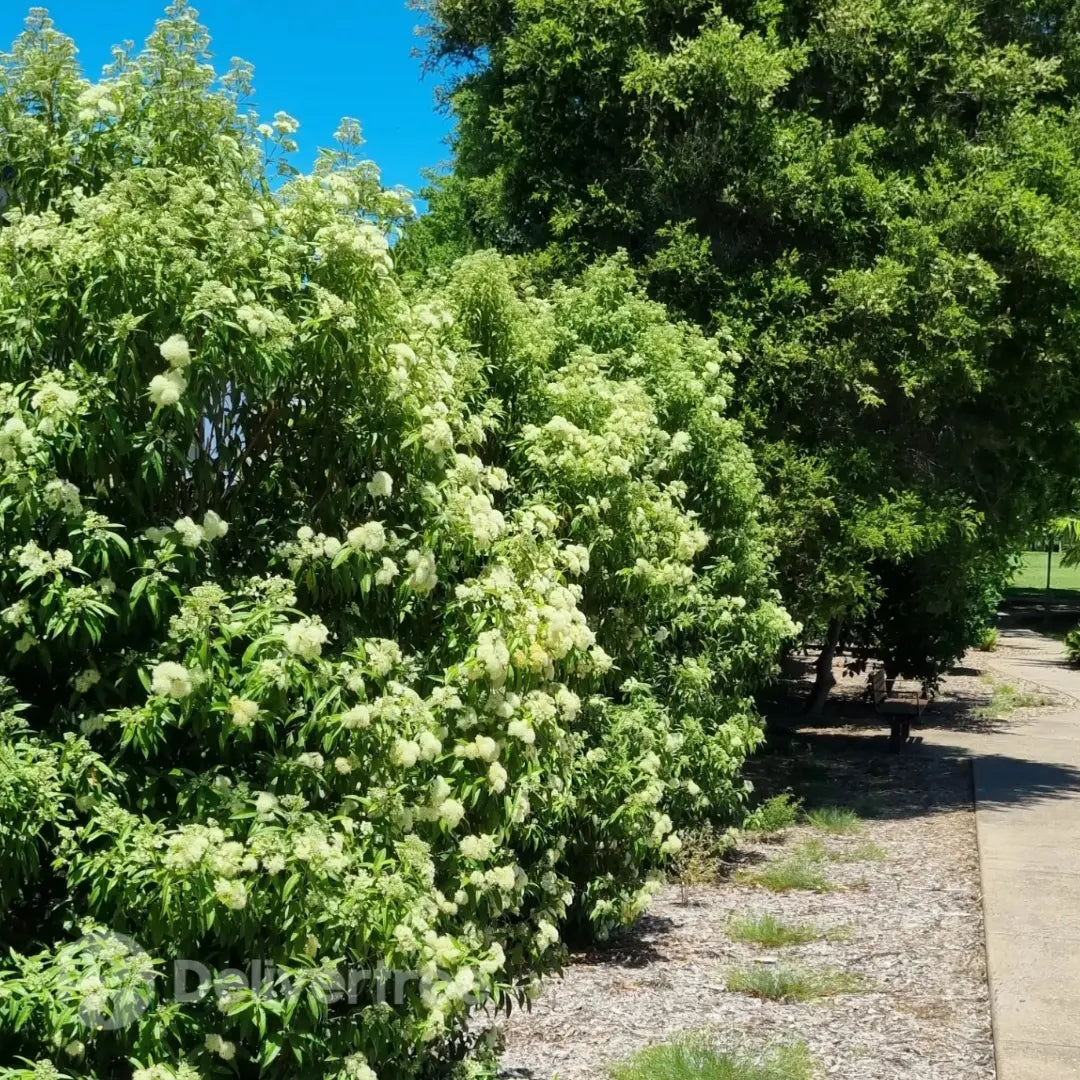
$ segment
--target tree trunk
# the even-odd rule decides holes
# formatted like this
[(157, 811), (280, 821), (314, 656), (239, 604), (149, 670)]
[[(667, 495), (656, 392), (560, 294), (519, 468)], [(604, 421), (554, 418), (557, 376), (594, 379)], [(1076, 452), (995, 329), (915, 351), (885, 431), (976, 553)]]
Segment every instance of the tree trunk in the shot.
[(834, 617), (829, 624), (826, 639), (815, 665), (816, 669), (816, 681), (806, 706), (806, 715), (814, 717), (820, 716), (827, 698), (836, 681), (832, 669), (833, 662), (842, 629), (842, 620)]

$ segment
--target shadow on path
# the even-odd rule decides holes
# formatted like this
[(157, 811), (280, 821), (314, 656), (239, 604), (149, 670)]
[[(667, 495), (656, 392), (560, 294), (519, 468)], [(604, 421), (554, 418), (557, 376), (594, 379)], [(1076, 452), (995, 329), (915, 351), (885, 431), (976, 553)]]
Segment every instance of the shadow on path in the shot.
[[(752, 763), (751, 774), (757, 773), (768, 795), (790, 787), (809, 807), (831, 805), (849, 806), (865, 817), (902, 818), (971, 807), (970, 751), (963, 746), (926, 741), (917, 733), (899, 755), (889, 750), (886, 735), (804, 730), (795, 733), (783, 748), (757, 756)], [(982, 800), (988, 806), (1018, 806), (1071, 797), (1080, 791), (1080, 769), (1070, 765), (1029, 760), (1014, 754), (980, 753), (980, 765), (988, 776), (1008, 776), (1008, 784), (996, 785), (991, 796)]]
[[(747, 771), (763, 798), (789, 788), (809, 806), (846, 805), (865, 817), (902, 818), (970, 808), (973, 799), (970, 765), (973, 739), (979, 742), (978, 756), (985, 775), (1003, 778), (982, 801), (988, 807), (1026, 806), (1074, 797), (1080, 790), (1080, 769), (1070, 764), (1027, 759), (1023, 751), (1022, 724), (1015, 719), (993, 715), (987, 707), (994, 685), (978, 679), (976, 669), (961, 667), (952, 671), (919, 723), (913, 725), (911, 742), (898, 754), (889, 750), (888, 723), (863, 698), (860, 679), (841, 678), (821, 718), (812, 719), (797, 711), (798, 703), (789, 698), (768, 707), (768, 740), (765, 748), (750, 760)], [(1073, 668), (1044, 654), (1038, 657), (1002, 658), (994, 663), (1003, 679), (1010, 679), (1012, 666), (1058, 668), (1075, 676)], [(1013, 631), (1009, 643), (1023, 648)], [(796, 672), (788, 688), (800, 683)]]
[(998, 624), (1000, 629), (1035, 628), (1051, 635), (1068, 631), (1080, 622), (1080, 590), (1009, 590), (999, 605)]

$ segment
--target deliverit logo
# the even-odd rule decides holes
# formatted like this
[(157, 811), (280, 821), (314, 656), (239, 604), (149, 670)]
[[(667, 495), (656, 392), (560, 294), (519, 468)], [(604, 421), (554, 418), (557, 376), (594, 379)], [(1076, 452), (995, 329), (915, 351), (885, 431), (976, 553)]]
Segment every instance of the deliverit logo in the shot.
[(57, 948), (54, 964), (56, 998), (76, 1016), (83, 1027), (92, 1031), (118, 1031), (133, 1025), (157, 1002), (196, 1003), (214, 994), (219, 1009), (226, 1012), (230, 1005), (250, 997), (294, 1003), (306, 996), (320, 1007), (343, 1003), (350, 1006), (385, 1005), (399, 1006), (433, 994), (476, 1007), (488, 1003), (489, 993), (468, 967), (452, 972), (439, 970), (423, 972), (386, 969), (319, 967), (283, 970), (271, 959), (250, 959), (246, 968), (211, 968), (192, 958), (175, 958), (171, 964), (172, 986), (168, 986), (168, 963), (151, 957), (134, 939), (101, 927)]
[(157, 975), (152, 960), (132, 939), (111, 931), (102, 930), (89, 933), (63, 949), (67, 980), (67, 995), (77, 1009), (79, 1020), (85, 1027), (95, 1030), (118, 1030), (128, 1027), (147, 1009), (153, 999)]

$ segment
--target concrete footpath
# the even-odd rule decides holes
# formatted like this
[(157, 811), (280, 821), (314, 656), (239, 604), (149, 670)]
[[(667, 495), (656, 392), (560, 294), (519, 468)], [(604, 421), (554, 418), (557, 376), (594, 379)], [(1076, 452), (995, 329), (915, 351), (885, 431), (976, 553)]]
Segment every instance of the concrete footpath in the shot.
[(1068, 667), (1061, 643), (1030, 631), (1002, 631), (1000, 653), (977, 654), (979, 667), (1022, 689), (1044, 688), (1064, 698), (1030, 718), (989, 724), (966, 733), (927, 731), (927, 742), (962, 742), (972, 756), (991, 1001), (998, 1080), (1080, 1080), (1080, 671)]

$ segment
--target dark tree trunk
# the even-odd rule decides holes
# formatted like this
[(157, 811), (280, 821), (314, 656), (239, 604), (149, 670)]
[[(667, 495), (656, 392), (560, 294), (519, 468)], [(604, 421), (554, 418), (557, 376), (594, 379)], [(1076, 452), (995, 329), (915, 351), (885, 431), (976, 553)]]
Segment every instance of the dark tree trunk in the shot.
[(834, 618), (829, 624), (826, 639), (815, 665), (816, 671), (816, 680), (806, 706), (807, 715), (815, 717), (820, 715), (831, 690), (836, 681), (832, 671), (833, 662), (839, 642), (842, 629), (842, 619)]

